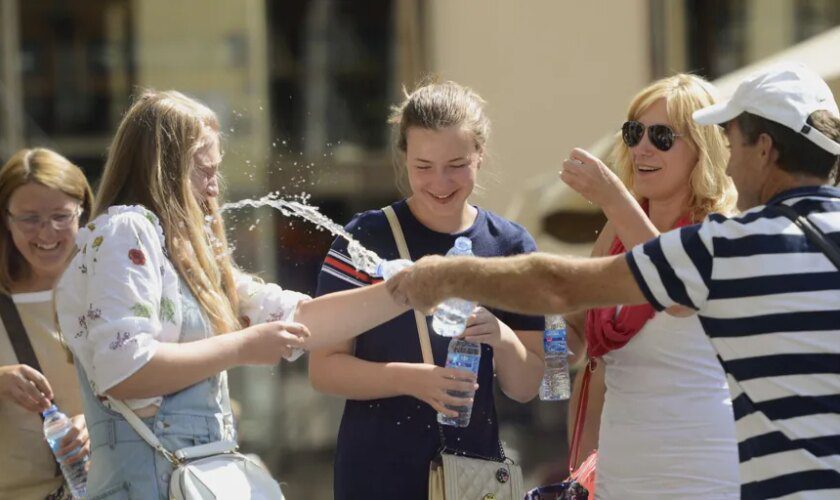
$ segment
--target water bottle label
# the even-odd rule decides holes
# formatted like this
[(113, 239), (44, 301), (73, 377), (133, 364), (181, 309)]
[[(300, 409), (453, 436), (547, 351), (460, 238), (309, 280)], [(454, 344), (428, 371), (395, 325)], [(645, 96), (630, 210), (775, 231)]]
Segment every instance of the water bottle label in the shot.
[(462, 369), (470, 371), (473, 373), (477, 374), (479, 370), (480, 356), (470, 355), (459, 353), (449, 353), (446, 365), (450, 368)]
[(563, 354), (567, 354), (566, 333), (565, 327), (560, 329), (549, 329), (544, 331), (544, 352), (547, 354), (552, 353)]

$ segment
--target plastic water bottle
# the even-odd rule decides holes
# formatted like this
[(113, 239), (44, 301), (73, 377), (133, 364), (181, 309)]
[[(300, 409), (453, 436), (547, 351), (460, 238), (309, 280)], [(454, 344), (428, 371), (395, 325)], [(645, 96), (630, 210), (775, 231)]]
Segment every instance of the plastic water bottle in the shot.
[(544, 337), (545, 369), (539, 392), (540, 399), (551, 401), (570, 399), (570, 384), (566, 335), (566, 323), (561, 315), (548, 315), (546, 319)]
[(397, 259), (393, 260), (381, 260), (372, 276), (382, 278), (385, 280), (389, 279), (400, 271), (412, 265), (412, 261), (405, 259)]
[[(455, 368), (469, 371), (477, 375), (478, 374), (481, 355), (481, 346), (480, 344), (458, 339), (452, 339), (449, 345), (446, 364), (446, 368)], [(472, 409), (472, 405), (458, 406), (453, 406), (447, 405), (447, 408), (458, 412), (458, 417), (450, 417), (438, 412), (437, 419), (440, 424), (462, 427), (467, 427), (470, 421)], [(457, 397), (470, 398), (474, 396), (475, 391), (447, 391), (449, 395)]]
[[(465, 329), (467, 320), (476, 306), (475, 302), (470, 301), (458, 298), (450, 298), (439, 305), (434, 312), (432, 327), (437, 334), (451, 338), (460, 335)], [(471, 239), (464, 237), (458, 237), (455, 242), (453, 247), (447, 252), (446, 256), (473, 256)]]
[(44, 419), (43, 429), (45, 437), (59, 464), (67, 484), (74, 499), (80, 499), (86, 497), (86, 484), (87, 474), (86, 469), (87, 457), (72, 464), (66, 464), (65, 459), (79, 452), (78, 448), (59, 458), (57, 454), (61, 447), (61, 441), (72, 427), (70, 419), (64, 414), (58, 410), (57, 406), (53, 405), (43, 413)]

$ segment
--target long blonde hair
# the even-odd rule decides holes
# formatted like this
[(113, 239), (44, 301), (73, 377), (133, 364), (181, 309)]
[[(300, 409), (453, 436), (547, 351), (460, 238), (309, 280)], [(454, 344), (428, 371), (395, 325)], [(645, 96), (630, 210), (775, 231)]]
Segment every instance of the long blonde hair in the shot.
[[(211, 322), (216, 333), (230, 332), (241, 327), (237, 314), (238, 302), (224, 226), (216, 201), (200, 202), (195, 197), (190, 179), (195, 153), (211, 140), (217, 140), (220, 132), (219, 122), (214, 112), (204, 105), (176, 91), (159, 91), (147, 90), (138, 97), (124, 116), (111, 145), (93, 211), (93, 217), (105, 212), (112, 205), (143, 205), (159, 217), (166, 239), (166, 249), (177, 271), (194, 295)], [(209, 220), (210, 231), (205, 230), (205, 220)]]
[[(707, 81), (697, 76), (688, 74), (677, 74), (654, 82), (634, 97), (628, 110), (627, 120), (636, 120), (656, 102), (664, 97), (670, 125), (683, 137), (698, 156), (698, 161), (690, 176), (691, 194), (689, 208), (693, 220), (697, 222), (711, 212), (730, 213), (735, 209), (737, 193), (731, 180), (726, 174), (729, 153), (726, 146), (726, 140), (721, 129), (716, 126), (699, 126), (692, 120), (692, 112), (716, 103), (716, 89)], [(633, 168), (631, 152), (619, 136), (612, 153), (613, 164), (619, 176), (628, 188), (633, 193)]]
[(91, 211), (93, 195), (90, 187), (82, 170), (63, 156), (47, 148), (35, 148), (18, 150), (0, 170), (0, 207), (3, 215), (0, 225), (0, 292), (9, 293), (13, 283), (24, 277), (29, 270), (29, 265), (13, 243), (8, 224), (8, 205), (13, 193), (20, 187), (31, 182), (59, 191), (79, 201), (82, 212), (78, 220), (83, 224)]

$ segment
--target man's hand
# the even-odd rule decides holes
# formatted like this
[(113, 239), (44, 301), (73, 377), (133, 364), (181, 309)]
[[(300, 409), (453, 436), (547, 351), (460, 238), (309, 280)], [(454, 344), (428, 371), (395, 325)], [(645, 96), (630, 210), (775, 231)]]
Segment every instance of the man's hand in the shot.
[(437, 305), (450, 296), (446, 293), (445, 272), (446, 258), (441, 256), (428, 256), (421, 259), (414, 264), (395, 275), (386, 281), (386, 286), (396, 303), (410, 306), (426, 314), (430, 314)]
[(53, 393), (49, 383), (43, 374), (27, 365), (19, 364), (17, 365), (9, 365), (0, 367), (0, 398), (8, 400), (17, 404), (26, 410), (33, 412), (40, 412), (45, 411), (49, 408)]

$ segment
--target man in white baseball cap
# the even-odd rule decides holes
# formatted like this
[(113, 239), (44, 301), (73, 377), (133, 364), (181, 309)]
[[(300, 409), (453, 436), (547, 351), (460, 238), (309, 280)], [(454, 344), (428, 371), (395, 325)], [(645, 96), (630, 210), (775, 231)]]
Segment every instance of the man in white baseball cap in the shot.
[(730, 100), (698, 111), (693, 116), (700, 124), (723, 124), (730, 144), (729, 172), (739, 192), (740, 216), (709, 215), (702, 223), (665, 233), (623, 255), (593, 259), (574, 259), (540, 253), (489, 259), (469, 257), (426, 257), (387, 281), (393, 297), (426, 312), (448, 297), (459, 297), (502, 309), (529, 314), (554, 314), (597, 307), (648, 302), (657, 309), (679, 314), (696, 313), (727, 374), (739, 444), (741, 498), (840, 498), (840, 249), (840, 189), (828, 184), (835, 178), (840, 152), (840, 119), (835, 99), (823, 80), (801, 65), (786, 64), (769, 68), (744, 80)]

